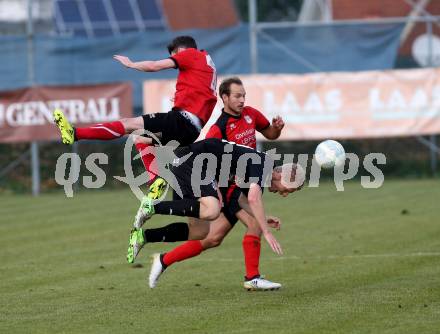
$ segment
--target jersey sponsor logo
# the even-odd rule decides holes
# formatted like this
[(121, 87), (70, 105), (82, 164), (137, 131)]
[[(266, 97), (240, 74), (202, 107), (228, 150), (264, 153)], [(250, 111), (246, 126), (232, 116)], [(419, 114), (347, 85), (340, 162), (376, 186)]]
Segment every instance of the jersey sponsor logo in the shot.
[(244, 118), (247, 123), (250, 124), (252, 123), (252, 118), (250, 116), (246, 115), (245, 114)]
[(239, 140), (247, 136), (253, 136), (255, 132), (255, 130), (253, 129), (248, 129), (240, 133), (235, 135), (235, 139), (238, 140)]

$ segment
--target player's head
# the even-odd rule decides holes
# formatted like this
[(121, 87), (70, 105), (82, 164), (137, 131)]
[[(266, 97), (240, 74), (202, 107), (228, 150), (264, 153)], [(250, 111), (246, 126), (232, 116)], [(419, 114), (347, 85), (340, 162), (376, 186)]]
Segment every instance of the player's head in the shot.
[(197, 49), (197, 45), (196, 42), (193, 37), (189, 36), (179, 36), (175, 38), (171, 41), (171, 42), (167, 47), (169, 54), (172, 55), (189, 48), (193, 48)]
[(284, 197), (291, 193), (301, 189), (303, 186), (305, 179), (305, 172), (302, 166), (298, 164), (292, 163), (288, 163), (281, 166), (278, 166), (273, 169), (272, 176), (271, 184), (268, 188), (270, 192), (277, 193)]
[(244, 89), (242, 81), (237, 77), (231, 77), (222, 81), (219, 88), (219, 94), (223, 102), (224, 106), (226, 112), (231, 113), (236, 115), (240, 115), (243, 109), (245, 102), (246, 91)]

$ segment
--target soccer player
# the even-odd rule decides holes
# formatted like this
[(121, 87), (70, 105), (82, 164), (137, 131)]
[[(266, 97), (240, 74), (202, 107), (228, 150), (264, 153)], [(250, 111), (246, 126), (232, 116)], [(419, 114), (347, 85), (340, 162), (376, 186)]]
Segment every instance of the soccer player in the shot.
[[(133, 62), (127, 57), (116, 54), (113, 58), (128, 68), (146, 72), (154, 72), (174, 68), (179, 70), (174, 98), (174, 106), (170, 112), (150, 114), (137, 117), (121, 119), (117, 121), (93, 125), (85, 128), (74, 128), (60, 110), (54, 110), (54, 120), (61, 133), (63, 144), (73, 144), (74, 141), (86, 139), (103, 140), (110, 140), (119, 138), (136, 130), (145, 129), (158, 136), (164, 144), (172, 140), (177, 140), (183, 146), (193, 143), (197, 138), (202, 128), (208, 120), (216, 104), (216, 82), (217, 78), (215, 66), (209, 54), (203, 50), (198, 50), (195, 40), (190, 36), (178, 36), (167, 46), (170, 57), (162, 60)], [(157, 177), (150, 187), (151, 198), (159, 198), (165, 188), (164, 180)], [(142, 159), (152, 181), (158, 175), (153, 165), (154, 156), (150, 154), (142, 154)], [(145, 149), (145, 144), (136, 144), (138, 150)], [(152, 139), (148, 138), (146, 144), (154, 144)]]
[[(217, 193), (216, 180), (222, 185), (228, 182), (228, 175), (234, 176), (237, 186), (241, 193), (238, 200), (241, 207), (254, 217), (258, 224), (264, 237), (274, 252), (282, 254), (281, 246), (269, 230), (262, 199), (262, 190), (270, 176), (269, 191), (285, 196), (301, 188), (303, 180), (304, 172), (299, 165), (291, 164), (273, 168), (273, 160), (268, 156), (245, 146), (210, 138), (176, 150), (176, 157), (170, 167), (177, 180), (177, 185), (181, 191), (181, 200), (171, 201), (166, 201), (154, 204), (152, 200), (145, 198), (142, 203), (142, 215), (139, 227), (154, 214), (161, 214), (194, 217), (189, 221), (189, 239), (204, 239), (210, 230), (208, 222), (217, 219), (220, 214), (220, 204)], [(169, 264), (179, 261), (180, 256), (172, 251), (163, 255), (156, 254), (150, 276), (150, 287), (154, 287), (160, 275)], [(214, 158), (214, 162), (208, 161), (207, 167), (201, 158), (206, 158), (209, 154)], [(133, 243), (135, 255), (142, 244)], [(202, 182), (195, 179), (193, 175), (200, 175)], [(197, 171), (198, 167), (203, 169)], [(229, 164), (229, 168), (225, 167)]]
[[(198, 255), (206, 249), (219, 246), (225, 237), (234, 226), (239, 219), (246, 225), (246, 231), (242, 242), (246, 271), (244, 287), (251, 290), (268, 290), (281, 288), (281, 284), (272, 282), (260, 276), (259, 267), (261, 230), (255, 219), (239, 206), (238, 201), (241, 191), (233, 181), (230, 186), (220, 188), (224, 203), (221, 216), (210, 223), (210, 229), (207, 237), (202, 240), (190, 240), (172, 251), (175, 256), (171, 257), (176, 261), (181, 261)], [(224, 108), (221, 115), (208, 132), (206, 137), (224, 139), (256, 149), (256, 141), (255, 130), (260, 131), (267, 139), (278, 139), (285, 122), (279, 117), (274, 118), (271, 125), (265, 116), (255, 109), (244, 105), (246, 92), (241, 80), (235, 76), (224, 80), (220, 85), (219, 94), (224, 104)], [(153, 229), (147, 229), (142, 232), (134, 231), (136, 235), (131, 238), (132, 243), (138, 242), (138, 251), (145, 243), (179, 241), (188, 240), (188, 224), (182, 223), (173, 223), (161, 228)], [(281, 221), (275, 217), (268, 217), (268, 223), (273, 227), (279, 229)], [(128, 258), (133, 261), (137, 254), (133, 254), (133, 247), (131, 246), (128, 253)]]

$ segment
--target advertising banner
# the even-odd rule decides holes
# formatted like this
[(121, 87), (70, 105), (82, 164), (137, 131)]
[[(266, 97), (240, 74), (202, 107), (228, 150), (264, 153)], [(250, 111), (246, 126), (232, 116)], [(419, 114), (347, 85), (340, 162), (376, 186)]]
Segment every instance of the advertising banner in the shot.
[(75, 125), (82, 125), (113, 121), (126, 117), (132, 117), (132, 88), (130, 83), (113, 83), (107, 84), (80, 86), (39, 86), (4, 92), (0, 92), (0, 142), (20, 142), (50, 140), (59, 140), (58, 130), (54, 124), (52, 114), (54, 109), (59, 108), (63, 110), (67, 118)]
[[(440, 133), (440, 69), (428, 69), (324, 73), (301, 75), (240, 75), (246, 91), (246, 104), (260, 110), (269, 119), (277, 115), (281, 116), (286, 124), (280, 139), (287, 140), (315, 140), (331, 138), (340, 139), (353, 139), (423, 135)], [(175, 81), (167, 80), (144, 82), (144, 113), (165, 112), (171, 109)], [(208, 125), (215, 121), (222, 107), (220, 98)]]

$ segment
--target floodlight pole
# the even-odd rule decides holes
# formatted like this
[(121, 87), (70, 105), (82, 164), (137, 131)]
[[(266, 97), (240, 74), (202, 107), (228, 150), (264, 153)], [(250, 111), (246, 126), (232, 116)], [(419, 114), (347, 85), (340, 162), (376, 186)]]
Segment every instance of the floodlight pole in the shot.
[[(32, 13), (33, 5), (33, 0), (27, 0), (27, 22), (26, 26), (27, 38), (27, 60), (28, 86), (32, 88), (35, 84), (34, 61), (34, 36), (33, 17)], [(33, 141), (31, 144), (31, 162), (32, 184), (32, 194), (35, 196), (39, 195), (40, 191), (40, 172), (39, 149), (39, 145), (37, 141)]]
[[(70, 170), (71, 175), (79, 175), (80, 171), (80, 164), (77, 163), (76, 159), (72, 159), (72, 163), (70, 168), (71, 172)], [(79, 155), (79, 142), (77, 141), (75, 141), (72, 146), (72, 153), (78, 155)], [(73, 191), (75, 191), (75, 192), (79, 190), (79, 177), (77, 181), (73, 185)]]
[(257, 0), (248, 0), (249, 25), (249, 35), (250, 49), (250, 53), (251, 73), (254, 74), (258, 73), (258, 62), (257, 39)]
[[(249, 27), (249, 36), (250, 54), (251, 74), (258, 74), (258, 55), (257, 34), (258, 34), (257, 27), (258, 14), (257, 7), (257, 0), (248, 0)], [(263, 148), (261, 140), (256, 140), (256, 149), (261, 152)]]
[[(430, 140), (431, 144), (430, 153), (431, 171), (434, 176), (436, 175), (437, 167), (437, 152), (432, 148), (436, 147), (436, 137), (433, 133), (431, 136), (430, 134)], [(427, 23), (428, 43), (428, 66), (431, 67), (433, 66), (433, 44), (432, 46), (433, 32), (432, 22), (430, 19)]]

